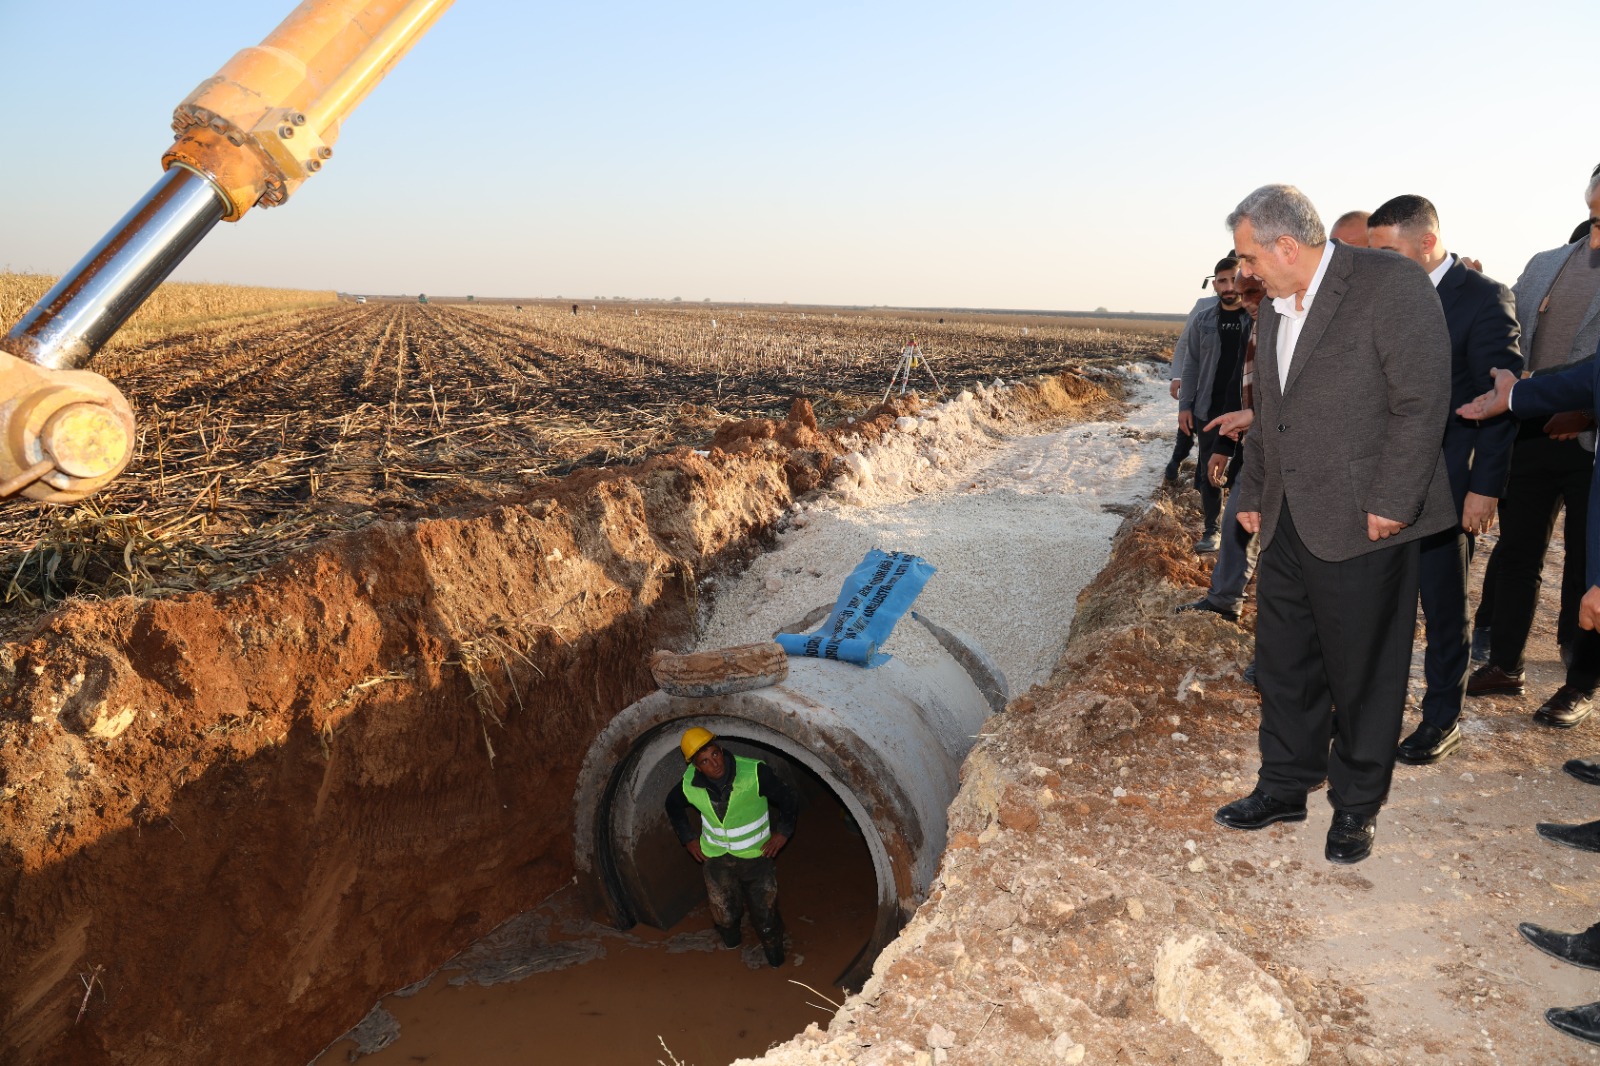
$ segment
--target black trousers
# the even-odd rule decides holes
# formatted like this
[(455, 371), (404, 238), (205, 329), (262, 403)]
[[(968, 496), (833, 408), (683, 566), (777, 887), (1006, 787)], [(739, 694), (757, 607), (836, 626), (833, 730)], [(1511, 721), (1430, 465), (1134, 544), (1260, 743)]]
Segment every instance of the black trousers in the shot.
[(1594, 457), (1576, 441), (1556, 441), (1540, 433), (1527, 433), (1516, 440), (1507, 490), (1499, 505), (1501, 532), (1492, 624), (1490, 663), (1514, 674), (1524, 668), (1526, 646), (1537, 608), (1541, 574), (1558, 513), (1565, 506), (1565, 553), (1558, 635), (1567, 634), (1573, 650), (1566, 683), (1592, 693), (1600, 676), (1600, 635), (1576, 626), (1578, 605), (1584, 592), (1587, 512)]
[(781, 946), (783, 942), (783, 927), (777, 907), (777, 883), (774, 859), (763, 857), (744, 859), (724, 855), (706, 859), (702, 868), (713, 920), (718, 929), (739, 931), (746, 905), (761, 943), (766, 946)]
[(1200, 430), (1198, 434), (1197, 458), (1194, 484), (1201, 498), (1205, 533), (1216, 532), (1222, 505), (1222, 493), (1220, 487), (1213, 485), (1208, 477), (1208, 466), (1219, 436), (1218, 431)]
[(1420, 539), (1419, 567), (1421, 604), (1426, 622), (1426, 645), (1424, 657), (1425, 692), (1422, 701), (1422, 720), (1446, 732), (1456, 723), (1462, 708), (1470, 660), (1470, 634), (1467, 605), (1467, 575), (1475, 539), (1458, 526)]
[(1176, 436), (1173, 449), (1166, 468), (1168, 479), (1175, 479), (1180, 465), (1189, 455), (1194, 443), (1193, 434), (1184, 432), (1181, 428), (1176, 431)]
[[(1380, 547), (1342, 562), (1319, 560), (1302, 543), (1285, 500), (1271, 543), (1261, 551), (1258, 573), (1257, 676), (1262, 698), (1260, 790), (1279, 800), (1297, 803), (1326, 778), (1332, 807), (1364, 817), (1376, 815), (1388, 794), (1403, 717), (1418, 598), (1419, 547), (1416, 541)], [(1335, 706), (1338, 730), (1330, 749), (1329, 738)]]

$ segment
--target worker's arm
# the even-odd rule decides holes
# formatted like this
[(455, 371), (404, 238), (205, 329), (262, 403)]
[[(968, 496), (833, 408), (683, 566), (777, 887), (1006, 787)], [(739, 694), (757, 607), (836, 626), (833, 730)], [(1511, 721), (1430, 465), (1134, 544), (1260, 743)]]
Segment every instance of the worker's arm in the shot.
[(771, 836), (763, 848), (763, 854), (768, 857), (775, 856), (793, 834), (797, 820), (798, 800), (794, 791), (763, 761), (758, 767), (758, 783), (760, 794), (768, 801)]
[(669, 791), (665, 803), (665, 811), (674, 832), (682, 845), (687, 847), (693, 844), (697, 846), (701, 832), (699, 821), (699, 812), (691, 806), (680, 785), (675, 784)]

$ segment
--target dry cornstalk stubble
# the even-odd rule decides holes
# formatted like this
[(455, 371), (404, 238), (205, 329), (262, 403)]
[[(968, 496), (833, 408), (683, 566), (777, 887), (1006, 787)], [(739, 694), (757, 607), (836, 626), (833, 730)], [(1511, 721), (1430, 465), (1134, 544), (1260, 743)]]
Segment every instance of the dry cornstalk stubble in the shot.
[[(267, 298), (204, 326), (180, 318), (119, 339), (94, 365), (127, 393), (141, 419), (136, 454), (124, 478), (94, 499), (66, 510), (12, 502), (0, 515), (0, 579), (5, 590), (0, 635), (14, 634), (52, 604), (70, 595), (157, 595), (232, 585), (312, 540), (384, 517), (503, 498), (576, 468), (637, 460), (678, 445), (701, 446), (726, 419), (783, 418), (795, 396), (809, 396), (825, 424), (864, 410), (882, 393), (907, 335), (916, 332), (947, 388), (1060, 370), (1070, 365), (1161, 355), (1173, 340), (1169, 333), (1109, 330), (1043, 317), (952, 316), (947, 323), (879, 314), (605, 303), (573, 316), (568, 305), (547, 303), (446, 305), (380, 301), (273, 310)], [(0, 308), (20, 315), (17, 276), (0, 276)]]

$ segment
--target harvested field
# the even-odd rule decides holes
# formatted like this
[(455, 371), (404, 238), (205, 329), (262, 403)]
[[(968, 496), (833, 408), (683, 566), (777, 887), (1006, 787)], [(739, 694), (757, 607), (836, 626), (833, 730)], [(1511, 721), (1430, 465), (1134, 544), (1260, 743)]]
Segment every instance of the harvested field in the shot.
[(724, 421), (784, 416), (795, 396), (808, 396), (823, 424), (857, 415), (881, 397), (908, 332), (915, 331), (941, 380), (951, 388), (1060, 370), (1089, 362), (1160, 356), (1170, 347), (1171, 331), (1114, 329), (1042, 316), (936, 316), (663, 306), (584, 305), (581, 315), (551, 303), (452, 305), (379, 302), (269, 311), (198, 325), (181, 324), (194, 305), (176, 301), (172, 318), (152, 324), (153, 340), (119, 340), (93, 366), (123, 388), (140, 416), (140, 434), (131, 468), (116, 486), (74, 509), (13, 504), (0, 520), (1, 635), (19, 635), (47, 608), (69, 596), (158, 595), (228, 587), (324, 535), (433, 509), (517, 497), (542, 481), (577, 469), (638, 460), (678, 445), (706, 446)]

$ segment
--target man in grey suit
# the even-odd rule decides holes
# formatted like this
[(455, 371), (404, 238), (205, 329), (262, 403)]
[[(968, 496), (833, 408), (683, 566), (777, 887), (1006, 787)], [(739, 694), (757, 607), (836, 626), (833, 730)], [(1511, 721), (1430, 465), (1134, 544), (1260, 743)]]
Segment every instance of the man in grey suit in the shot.
[(1256, 357), (1256, 427), (1245, 439), (1245, 462), (1237, 486), (1240, 524), (1263, 538), (1258, 574), (1257, 677), (1262, 696), (1261, 767), (1254, 792), (1217, 810), (1217, 823), (1236, 829), (1259, 829), (1276, 822), (1306, 819), (1306, 794), (1326, 779), (1334, 812), (1324, 851), (1330, 862), (1355, 863), (1370, 855), (1378, 813), (1388, 792), (1402, 722), (1418, 592), (1418, 540), (1455, 524), (1454, 505), (1440, 447), (1448, 411), (1451, 367), (1449, 335), (1440, 303), (1427, 276), (1399, 255), (1329, 243), (1313, 204), (1293, 186), (1269, 185), (1252, 192), (1228, 218), (1243, 271), (1261, 278), (1273, 303), (1261, 309)]
[[(1593, 420), (1585, 410), (1521, 422), (1513, 452), (1507, 490), (1500, 503), (1501, 538), (1497, 550), (1489, 661), (1468, 680), (1467, 696), (1521, 694), (1524, 687), (1524, 652), (1537, 605), (1539, 581), (1558, 506), (1566, 509), (1565, 541), (1567, 555), (1557, 633), (1567, 671), (1564, 684), (1533, 714), (1536, 723), (1569, 728), (1590, 715), (1600, 677), (1600, 636), (1578, 625), (1594, 445)], [(1523, 333), (1522, 347), (1531, 373), (1542, 374), (1593, 356), (1600, 341), (1600, 240), (1590, 237), (1533, 256), (1515, 285), (1516, 311)], [(1592, 215), (1600, 211), (1600, 168), (1596, 168), (1584, 193)]]

